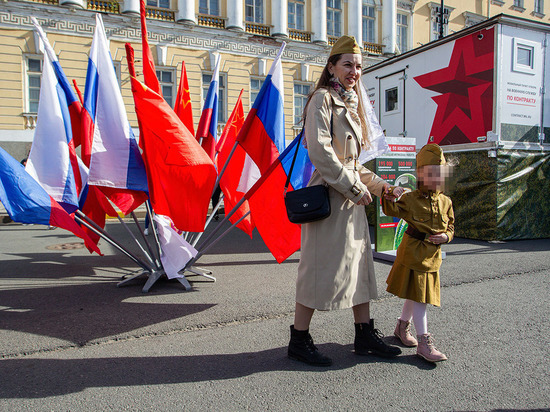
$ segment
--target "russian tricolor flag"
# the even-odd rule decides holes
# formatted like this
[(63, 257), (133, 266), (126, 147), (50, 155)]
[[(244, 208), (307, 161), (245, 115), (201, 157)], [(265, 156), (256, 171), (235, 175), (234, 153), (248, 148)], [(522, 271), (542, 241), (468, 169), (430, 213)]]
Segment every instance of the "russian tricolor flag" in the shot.
[[(101, 15), (96, 13), (96, 26), (89, 57), (84, 100), (83, 123), (84, 135), (89, 137), (83, 140), (83, 156), (85, 163), (89, 162), (89, 169), (88, 184), (108, 188), (147, 192), (147, 179), (144, 164), (135, 138), (128, 120), (116, 74), (112, 61)], [(140, 201), (135, 207), (146, 199), (146, 195), (142, 194)], [(117, 203), (123, 212), (128, 213), (129, 211)]]
[[(255, 164), (262, 176), (244, 196), (248, 200), (253, 221), (268, 248), (279, 263), (283, 261), (300, 247), (300, 226), (292, 223), (288, 219), (284, 202), (284, 187), (287, 176), (286, 163), (281, 161), (290, 153), (290, 148), (285, 152), (285, 156), (279, 157), (283, 152), (285, 140), (284, 131), (284, 91), (281, 58), (285, 45), (283, 44), (271, 68), (239, 134), (237, 140)], [(304, 173), (297, 171), (296, 176)], [(294, 183), (299, 184), (297, 179)]]
[(263, 174), (279, 156), (283, 152), (285, 144), (284, 125), (284, 89), (281, 59), (286, 43), (284, 43), (274, 61), (258, 95), (237, 138), (237, 140), (245, 150)]
[(70, 106), (74, 108), (73, 112), (77, 112), (81, 107), (79, 102), (66, 79), (53, 50), (49, 44), (45, 35), (34, 18), (32, 19), (44, 43), (45, 49), (38, 110), (36, 127), (33, 141), (26, 168), (29, 174), (62, 206), (70, 213), (74, 212), (78, 207), (78, 201), (82, 183), (80, 179), (80, 171), (74, 147), (72, 122), (70, 112)]
[(0, 199), (12, 220), (22, 223), (50, 225), (62, 228), (70, 231), (77, 236), (83, 239), (89, 249), (101, 254), (98, 248), (64, 209), (43, 189), (41, 185), (28, 174), (22, 165), (7, 153), (4, 149), (0, 148)]
[(218, 112), (219, 77), (219, 66), (221, 58), (217, 54), (215, 68), (207, 94), (199, 123), (197, 128), (196, 137), (199, 142), (210, 158), (214, 161), (216, 150), (217, 134)]

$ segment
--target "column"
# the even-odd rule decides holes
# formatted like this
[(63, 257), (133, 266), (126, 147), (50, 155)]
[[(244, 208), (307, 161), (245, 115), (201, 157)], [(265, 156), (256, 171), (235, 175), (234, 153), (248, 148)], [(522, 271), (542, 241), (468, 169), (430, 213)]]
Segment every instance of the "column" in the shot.
[(382, 39), (381, 43), (384, 45), (383, 49), (383, 53), (388, 54), (395, 54), (396, 50), (395, 46), (397, 38), (397, 0), (387, 0), (383, 2), (382, 17)]
[(234, 30), (244, 31), (244, 19), (243, 0), (227, 0), (227, 9), (228, 19), (226, 28)]
[(327, 43), (327, 25), (326, 4), (326, 0), (312, 0), (311, 4), (312, 8), (312, 41), (315, 43)]
[(358, 44), (363, 48), (362, 29), (362, 0), (348, 0), (348, 26), (347, 35), (354, 36)]
[(87, 8), (87, 0), (60, 0), (59, 4), (62, 6), (72, 6), (85, 9)]
[(283, 0), (277, 1), (271, 0), (271, 8), (272, 22), (273, 28), (272, 35), (278, 37), (288, 37), (288, 0)]
[(139, 15), (140, 13), (140, 1), (138, 0), (124, 0), (123, 2), (122, 9), (122, 13), (127, 14), (134, 14)]
[(195, 0), (177, 0), (177, 10), (175, 18), (179, 22), (183, 22), (195, 24), (197, 23), (195, 13)]

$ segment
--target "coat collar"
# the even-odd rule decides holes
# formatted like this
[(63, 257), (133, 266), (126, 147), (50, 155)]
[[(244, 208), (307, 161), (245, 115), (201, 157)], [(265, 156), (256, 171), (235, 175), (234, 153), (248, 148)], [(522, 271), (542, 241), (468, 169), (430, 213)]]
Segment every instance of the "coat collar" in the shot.
[(354, 121), (352, 117), (344, 102), (338, 93), (330, 86), (328, 89), (333, 101), (334, 105), (342, 107), (345, 109), (345, 116), (355, 135), (355, 137), (360, 147), (361, 145), (362, 135), (362, 131), (360, 126)]

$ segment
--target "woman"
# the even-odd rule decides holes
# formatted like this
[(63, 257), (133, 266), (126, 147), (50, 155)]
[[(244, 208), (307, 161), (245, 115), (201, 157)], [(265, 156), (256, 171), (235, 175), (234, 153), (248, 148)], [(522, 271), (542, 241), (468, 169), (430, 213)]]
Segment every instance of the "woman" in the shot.
[(395, 356), (401, 353), (400, 349), (384, 343), (370, 316), (369, 301), (377, 297), (372, 253), (368, 225), (364, 206), (372, 202), (371, 192), (380, 197), (389, 190), (389, 184), (361, 165), (358, 159), (360, 151), (369, 147), (367, 127), (360, 96), (359, 81), (362, 63), (361, 51), (353, 37), (343, 36), (334, 44), (327, 63), (304, 111), (304, 132), (309, 156), (316, 169), (308, 185), (328, 184), (331, 207), (331, 214), (327, 219), (302, 225), (301, 256), (298, 270), (295, 317), (288, 349), (288, 357), (314, 365), (330, 365), (332, 361), (317, 350), (309, 333), (309, 326), (314, 310), (328, 310), (352, 307), (355, 321), (355, 352), (360, 355), (371, 353), (383, 356)]

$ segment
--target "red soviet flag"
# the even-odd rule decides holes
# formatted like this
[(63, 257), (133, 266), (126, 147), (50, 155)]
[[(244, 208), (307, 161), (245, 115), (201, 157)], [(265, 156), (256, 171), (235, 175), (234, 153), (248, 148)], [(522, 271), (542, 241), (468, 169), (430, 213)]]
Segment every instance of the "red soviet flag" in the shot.
[(190, 92), (185, 65), (185, 62), (182, 61), (182, 67), (177, 95), (174, 110), (182, 122), (193, 135), (195, 134), (191, 101)]
[(162, 97), (132, 76), (131, 80), (136, 112), (141, 128), (140, 141), (143, 141), (145, 149), (143, 155), (146, 162), (151, 203), (156, 214), (169, 216), (177, 228), (184, 231), (199, 232), (204, 231), (210, 199), (216, 179), (217, 173), (212, 161), (193, 136)]

